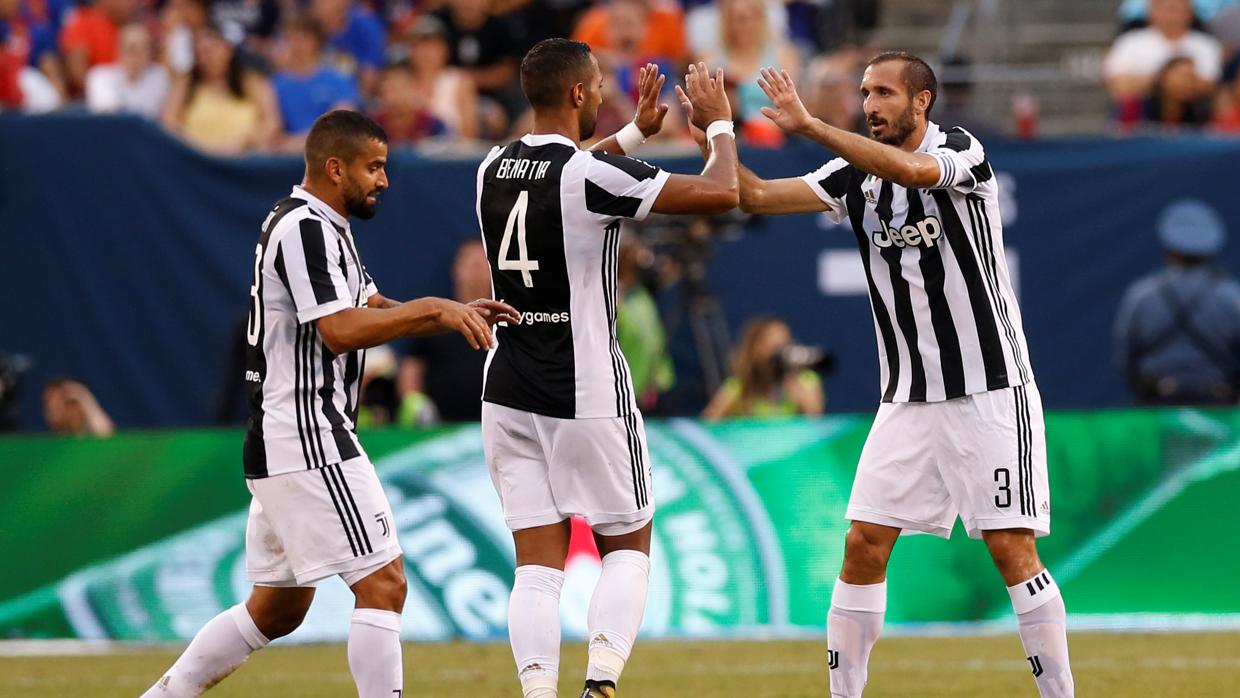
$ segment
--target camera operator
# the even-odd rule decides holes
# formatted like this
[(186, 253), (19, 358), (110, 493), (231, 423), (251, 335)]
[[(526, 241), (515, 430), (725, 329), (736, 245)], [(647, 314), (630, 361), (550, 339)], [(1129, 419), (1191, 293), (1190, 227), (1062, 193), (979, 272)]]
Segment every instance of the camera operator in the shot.
[(783, 417), (799, 415), (822, 415), (825, 405), (825, 396), (817, 370), (829, 370), (831, 361), (829, 356), (820, 349), (793, 344), (791, 330), (784, 321), (773, 318), (758, 317), (746, 322), (733, 364), (733, 373), (718, 390), (703, 413), (704, 418), (712, 421), (738, 417)]

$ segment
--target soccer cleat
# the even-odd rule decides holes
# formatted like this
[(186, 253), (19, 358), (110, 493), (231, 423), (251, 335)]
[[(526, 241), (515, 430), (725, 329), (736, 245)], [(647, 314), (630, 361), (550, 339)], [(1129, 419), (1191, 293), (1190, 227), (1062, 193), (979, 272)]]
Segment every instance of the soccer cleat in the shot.
[(616, 688), (614, 683), (610, 681), (598, 681), (586, 679), (585, 686), (580, 698), (614, 698), (616, 693)]

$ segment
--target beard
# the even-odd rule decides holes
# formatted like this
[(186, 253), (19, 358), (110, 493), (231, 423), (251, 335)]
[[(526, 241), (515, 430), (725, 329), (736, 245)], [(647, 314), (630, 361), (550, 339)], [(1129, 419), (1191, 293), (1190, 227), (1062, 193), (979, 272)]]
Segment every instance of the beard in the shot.
[(594, 134), (597, 126), (598, 116), (598, 109), (591, 111), (587, 109), (582, 109), (579, 113), (579, 140), (584, 141), (590, 139)]
[[(867, 117), (867, 123), (871, 129), (871, 137), (881, 143), (894, 146), (901, 146), (916, 129), (916, 122), (911, 102), (908, 107), (897, 117), (894, 123), (875, 117)], [(874, 136), (872, 128), (876, 125), (886, 125), (886, 133), (882, 136)]]
[[(348, 215), (365, 220), (369, 220), (375, 216), (377, 207), (377, 200), (380, 190), (367, 192), (354, 182), (350, 181), (346, 185), (343, 191), (345, 208)], [(367, 201), (368, 196), (376, 196), (376, 202), (372, 204)]]

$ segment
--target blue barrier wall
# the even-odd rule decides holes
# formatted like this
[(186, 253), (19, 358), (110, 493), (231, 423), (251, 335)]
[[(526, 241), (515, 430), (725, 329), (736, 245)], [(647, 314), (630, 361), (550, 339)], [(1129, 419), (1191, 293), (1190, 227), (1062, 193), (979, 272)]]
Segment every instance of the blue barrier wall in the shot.
[[(28, 353), (37, 363), (26, 383), (23, 424), (33, 429), (42, 426), (36, 386), (52, 375), (69, 374), (86, 380), (121, 426), (189, 425), (208, 421), (223, 382), (230, 331), (245, 314), (254, 244), (265, 212), (301, 178), (301, 162), (297, 157), (256, 157), (221, 161), (197, 154), (148, 124), (127, 118), (0, 117), (0, 298), (0, 352)], [(1234, 173), (1240, 141), (1199, 139), (1073, 140), (989, 144), (988, 154), (1005, 187), (1006, 237), (1018, 268), (1018, 282), (1035, 371), (1047, 405), (1061, 408), (1123, 404), (1126, 394), (1111, 357), (1110, 327), (1120, 296), (1130, 281), (1161, 263), (1152, 225), (1161, 208), (1182, 197), (1199, 198), (1214, 206), (1231, 225), (1240, 220)], [(743, 236), (718, 243), (710, 277), (735, 331), (747, 316), (761, 312), (787, 317), (799, 339), (835, 348), (840, 369), (826, 381), (832, 411), (872, 410), (878, 399), (875, 342), (868, 302), (861, 294), (826, 295), (819, 288), (822, 255), (853, 248), (852, 235), (825, 227), (820, 216), (793, 216), (754, 222)], [(392, 185), (375, 220), (355, 224), (360, 252), (384, 293), (397, 298), (447, 293), (449, 261), (458, 241), (474, 234), (474, 160), (429, 160), (410, 153), (395, 153), (389, 171)], [(827, 155), (819, 148), (801, 143), (779, 151), (746, 151), (741, 159), (765, 176), (795, 176), (819, 166)], [(658, 161), (673, 170), (688, 171), (700, 165), (694, 158)], [(1240, 267), (1240, 246), (1230, 245), (1223, 264)]]

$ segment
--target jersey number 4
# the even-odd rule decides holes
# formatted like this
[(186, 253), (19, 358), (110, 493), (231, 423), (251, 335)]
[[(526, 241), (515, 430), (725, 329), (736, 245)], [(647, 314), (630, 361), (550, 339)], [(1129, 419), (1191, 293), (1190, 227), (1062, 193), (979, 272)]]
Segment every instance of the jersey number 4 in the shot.
[[(498, 259), (498, 269), (506, 271), (520, 271), (525, 287), (529, 288), (533, 286), (533, 280), (531, 272), (539, 270), (539, 262), (528, 258), (526, 217), (528, 206), (528, 191), (521, 191), (508, 217), (499, 250)], [(509, 251), (514, 229), (517, 235), (518, 259), (509, 259)]]

